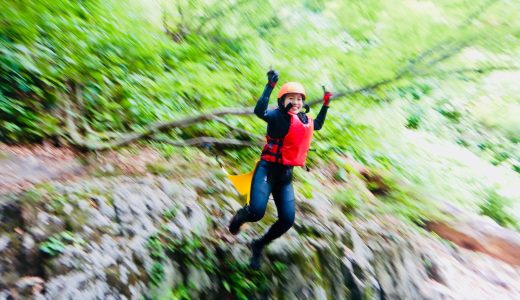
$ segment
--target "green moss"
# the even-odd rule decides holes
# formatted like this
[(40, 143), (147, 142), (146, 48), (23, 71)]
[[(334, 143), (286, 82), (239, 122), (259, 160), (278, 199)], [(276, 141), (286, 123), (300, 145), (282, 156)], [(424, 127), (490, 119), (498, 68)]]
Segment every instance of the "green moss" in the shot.
[(170, 208), (166, 210), (163, 214), (163, 219), (165, 219), (167, 221), (173, 220), (178, 212), (178, 207), (176, 206), (177, 207)]
[(88, 214), (80, 210), (76, 209), (62, 217), (65, 219), (66, 230), (67, 229), (74, 232), (80, 232), (83, 230), (83, 226), (87, 223), (88, 219)]
[(171, 165), (170, 165), (166, 162), (154, 162), (156, 163), (151, 163), (146, 165), (146, 167), (147, 171), (155, 175), (159, 175), (168, 176), (174, 173), (174, 170)]
[(48, 195), (48, 201), (46, 205), (48, 209), (48, 211), (53, 213), (54, 214), (62, 216), (64, 215), (64, 211), (63, 210), (65, 206), (68, 202), (68, 200), (63, 194), (57, 193), (53, 193)]
[[(213, 291), (226, 298), (231, 297), (238, 299), (249, 299), (253, 294), (264, 292), (268, 289), (269, 284), (267, 275), (262, 272), (253, 272), (246, 263), (235, 261), (233, 257), (229, 255), (225, 255), (217, 257), (218, 250), (215, 248), (220, 247), (217, 240), (205, 239), (198, 236), (190, 236), (189, 238), (177, 239), (172, 238), (166, 231), (162, 231), (157, 234), (152, 236), (148, 240), (147, 247), (154, 262), (150, 270), (147, 271), (151, 286), (155, 287), (160, 285), (164, 279), (164, 264), (167, 259), (173, 259), (184, 271), (188, 270), (190, 266), (194, 267), (219, 280), (220, 285), (217, 291)], [(171, 289), (171, 295), (178, 298), (184, 298), (189, 299), (194, 297), (189, 281), (184, 281), (183, 283)], [(285, 265), (280, 263), (275, 265), (274, 273), (278, 274), (282, 273), (286, 269)]]
[(62, 231), (64, 232), (57, 233), (48, 238), (45, 242), (42, 242), (39, 246), (40, 251), (50, 256), (56, 256), (61, 253), (62, 253), (66, 245), (73, 245), (79, 247), (86, 243), (82, 238), (78, 236), (74, 233), (69, 231)]
[(44, 195), (40, 190), (34, 188), (24, 193), (23, 193), (19, 199), (20, 203), (30, 205), (35, 205), (41, 203), (43, 199)]

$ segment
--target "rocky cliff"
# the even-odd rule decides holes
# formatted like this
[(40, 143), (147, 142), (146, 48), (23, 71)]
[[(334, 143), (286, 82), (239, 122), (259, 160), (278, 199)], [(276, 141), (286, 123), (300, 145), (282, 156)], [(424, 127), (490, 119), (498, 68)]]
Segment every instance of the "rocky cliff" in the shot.
[(262, 272), (252, 272), (247, 267), (249, 252), (247, 244), (258, 232), (263, 232), (277, 216), (272, 206), (263, 221), (247, 226), (238, 237), (227, 234), (226, 225), (231, 215), (241, 205), (220, 171), (207, 177), (186, 178), (182, 180), (168, 179), (160, 176), (83, 178), (74, 182), (58, 182), (43, 184), (26, 192), (4, 196), (1, 203), (0, 260), (0, 299), (295, 299), (520, 299), (520, 268), (482, 254), (461, 248), (423, 229), (387, 216), (349, 219), (338, 205), (318, 192), (309, 200), (298, 198), (296, 224), (287, 234), (269, 246)]

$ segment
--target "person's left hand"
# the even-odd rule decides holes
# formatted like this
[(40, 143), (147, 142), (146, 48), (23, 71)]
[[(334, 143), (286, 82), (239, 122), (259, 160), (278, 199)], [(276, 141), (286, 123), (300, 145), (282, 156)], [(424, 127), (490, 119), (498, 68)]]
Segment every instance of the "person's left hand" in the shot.
[(276, 85), (278, 81), (278, 79), (279, 73), (276, 71), (272, 69), (270, 69), (267, 73), (268, 80), (268, 84), (272, 87), (274, 88)]
[(333, 96), (331, 92), (327, 91), (323, 85), (324, 96), (323, 94), (323, 105), (328, 107), (330, 103), (330, 100), (332, 97)]

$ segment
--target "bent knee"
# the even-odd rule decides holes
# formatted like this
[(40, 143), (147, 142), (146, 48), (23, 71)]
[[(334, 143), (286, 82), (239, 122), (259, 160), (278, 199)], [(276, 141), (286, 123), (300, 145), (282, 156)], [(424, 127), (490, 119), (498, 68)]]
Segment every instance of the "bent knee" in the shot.
[(256, 222), (262, 219), (263, 218), (265, 213), (265, 209), (252, 207), (249, 207), (249, 220), (252, 222)]
[(281, 215), (278, 220), (279, 220), (279, 222), (283, 224), (285, 228), (289, 229), (290, 228), (293, 226), (295, 219), (295, 218), (294, 214), (287, 214), (285, 215)]

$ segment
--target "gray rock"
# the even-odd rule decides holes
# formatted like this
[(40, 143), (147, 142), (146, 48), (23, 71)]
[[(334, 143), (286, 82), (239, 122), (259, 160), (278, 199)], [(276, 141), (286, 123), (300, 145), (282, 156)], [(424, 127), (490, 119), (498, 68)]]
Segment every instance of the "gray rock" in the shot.
[(3, 234), (0, 238), (0, 252), (4, 251), (8, 246), (10, 242), (10, 238), (5, 234)]
[(188, 270), (188, 277), (194, 285), (194, 289), (198, 292), (206, 292), (211, 290), (215, 290), (216, 288), (214, 284), (211, 279), (205, 271), (198, 268), (194, 266), (190, 266)]
[[(0, 233), (0, 286), (14, 288), (23, 274), (18, 273), (26, 262), (18, 261), (19, 252), (36, 264), (44, 258), (47, 280), (44, 294), (37, 296), (49, 299), (139, 299), (144, 295), (150, 298), (171, 297), (171, 289), (185, 287), (189, 281), (196, 283), (190, 291), (193, 298), (221, 299), (234, 296), (227, 293), (220, 280), (243, 283), (245, 277), (260, 285), (261, 279), (245, 270), (250, 254), (247, 245), (253, 237), (261, 235), (271, 224), (265, 221), (247, 224), (239, 236), (231, 236), (227, 231), (227, 224), (235, 210), (241, 206), (233, 197), (228, 198), (228, 186), (215, 178), (190, 179), (184, 182), (174, 182), (161, 177), (136, 178), (121, 176), (109, 178), (99, 178), (73, 183), (56, 184), (55, 192), (67, 199), (67, 225), (75, 229), (75, 236), (86, 243), (66, 241), (63, 251), (54, 257), (39, 257), (38, 243), (50, 235), (65, 230), (64, 222), (52, 210), (40, 211), (37, 220), (29, 224), (22, 235), (12, 237), (13, 232)], [(404, 229), (405, 225), (395, 220), (359, 220), (354, 226), (326, 196), (316, 192), (312, 200), (298, 201), (295, 227), (267, 247), (264, 257), (263, 273), (268, 283), (266, 290), (252, 291), (251, 298), (318, 299), (461, 299), (482, 286), (505, 299), (518, 299), (520, 271), (509, 266), (501, 266), (494, 261), (482, 261), (482, 257), (451, 248), (438, 241)], [(186, 242), (180, 249), (169, 249), (170, 256), (152, 257), (148, 245), (150, 236), (162, 236)], [(157, 288), (150, 285), (148, 275), (154, 263), (160, 263), (164, 268), (164, 278)], [(457, 278), (462, 270), (477, 282), (470, 291), (458, 292), (459, 286), (465, 286)], [(201, 266), (201, 262), (206, 260), (216, 263), (216, 269), (210, 271)], [(0, 291), (0, 299), (10, 297), (8, 290)], [(203, 240), (203, 245), (189, 244), (191, 239)], [(271, 219), (276, 211), (270, 206), (268, 215)], [(490, 299), (485, 292), (483, 297), (474, 296), (473, 299)], [(175, 213), (164, 214), (174, 208)], [(30, 285), (24, 285), (26, 292)]]
[(29, 231), (35, 239), (35, 240), (40, 242), (46, 240), (50, 236), (56, 233), (61, 232), (65, 230), (65, 226), (63, 220), (56, 216), (43, 211), (38, 211), (37, 216), (36, 222), (37, 226), (29, 229)]
[(68, 215), (69, 214), (74, 210), (73, 206), (67, 203), (65, 203), (63, 207), (63, 212)]
[(114, 220), (116, 215), (115, 211), (113, 206), (109, 204), (105, 197), (101, 196), (93, 196), (91, 199), (96, 202), (99, 212), (104, 216), (111, 220)]
[(6, 290), (0, 290), (0, 300), (6, 300), (10, 299), (10, 292)]
[(41, 293), (44, 287), (44, 281), (42, 278), (33, 276), (27, 276), (19, 279), (15, 284), (16, 291), (14, 294), (20, 299), (27, 299), (31, 298), (34, 299), (38, 296), (42, 297)]

